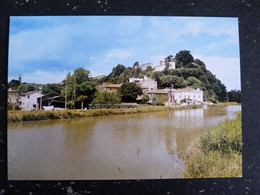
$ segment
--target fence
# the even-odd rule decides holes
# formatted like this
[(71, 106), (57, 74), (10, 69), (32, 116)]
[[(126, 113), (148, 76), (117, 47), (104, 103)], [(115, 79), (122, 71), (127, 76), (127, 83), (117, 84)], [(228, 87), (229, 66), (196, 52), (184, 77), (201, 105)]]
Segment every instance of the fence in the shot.
[(131, 104), (127, 105), (128, 104), (89, 104), (89, 109), (122, 109), (133, 108), (144, 107), (148, 105)]

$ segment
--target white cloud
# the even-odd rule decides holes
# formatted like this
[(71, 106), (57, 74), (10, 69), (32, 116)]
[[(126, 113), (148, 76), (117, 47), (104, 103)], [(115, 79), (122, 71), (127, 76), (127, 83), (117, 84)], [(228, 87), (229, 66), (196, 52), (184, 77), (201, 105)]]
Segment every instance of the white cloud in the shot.
[(240, 68), (240, 59), (235, 57), (229, 57), (231, 58), (226, 57), (210, 56), (204, 56), (199, 54), (197, 55), (193, 55), (194, 57), (199, 59), (205, 63), (206, 64), (206, 68), (212, 72), (212, 74), (216, 75), (216, 79), (217, 78), (226, 86), (228, 91), (232, 89), (240, 89), (241, 87)]
[(57, 71), (53, 72), (44, 70), (38, 70), (30, 73), (24, 73), (24, 74), (20, 76), (22, 76), (22, 80), (23, 82), (32, 83), (46, 84), (49, 83), (59, 83), (66, 78), (66, 74), (65, 70), (64, 72)]

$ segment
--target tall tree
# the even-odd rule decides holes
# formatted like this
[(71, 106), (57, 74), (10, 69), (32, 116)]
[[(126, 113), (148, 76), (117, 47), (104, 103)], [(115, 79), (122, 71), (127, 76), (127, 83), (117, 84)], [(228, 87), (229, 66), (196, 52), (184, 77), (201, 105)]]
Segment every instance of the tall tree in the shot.
[(27, 93), (27, 92), (35, 90), (34, 89), (34, 87), (30, 85), (26, 84), (22, 84), (18, 87), (17, 91), (19, 95), (22, 95), (23, 93)]
[(20, 85), (20, 84), (19, 80), (12, 79), (8, 84), (8, 87), (12, 89), (12, 90), (16, 90)]
[(92, 100), (92, 104), (118, 104), (122, 101), (121, 100), (120, 94), (114, 92), (110, 92), (105, 91), (101, 92), (97, 92), (95, 97), (93, 101)]
[(123, 103), (124, 102), (135, 102), (138, 95), (139, 96), (143, 94), (143, 93), (141, 88), (134, 83), (124, 83), (118, 91), (121, 95)]
[(194, 60), (193, 56), (189, 53), (191, 52), (187, 50), (182, 50), (176, 54), (175, 58), (176, 62), (175, 65), (176, 63), (176, 68), (182, 68), (180, 67), (188, 68), (192, 67), (192, 63)]
[(59, 94), (61, 93), (62, 87), (60, 84), (51, 83), (53, 84), (47, 84), (43, 86), (42, 92), (43, 94), (47, 94), (50, 93), (55, 92)]

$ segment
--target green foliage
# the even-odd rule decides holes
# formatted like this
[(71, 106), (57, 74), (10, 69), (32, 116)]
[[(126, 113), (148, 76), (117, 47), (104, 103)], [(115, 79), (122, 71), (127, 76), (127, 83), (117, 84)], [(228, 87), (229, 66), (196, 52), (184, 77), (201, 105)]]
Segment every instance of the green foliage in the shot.
[(34, 87), (30, 85), (26, 84), (22, 84), (18, 87), (17, 91), (19, 95), (22, 95), (23, 93), (27, 93), (27, 92), (35, 90), (34, 89)]
[(191, 68), (193, 66), (192, 63), (194, 60), (193, 56), (189, 53), (191, 52), (187, 50), (181, 50), (181, 51), (177, 53), (175, 57), (176, 63), (176, 68)]
[(14, 90), (16, 90), (20, 85), (20, 84), (19, 80), (12, 79), (8, 84), (8, 88), (10, 88)]
[(118, 76), (123, 73), (126, 68), (124, 65), (118, 64), (117, 66), (112, 69), (112, 73), (110, 74), (115, 74), (113, 75)]
[(236, 177), (242, 175), (242, 132), (241, 111), (234, 120), (227, 120), (220, 124), (204, 132), (200, 138), (195, 141), (185, 154), (184, 160), (185, 158), (186, 169), (183, 176), (194, 178), (203, 177), (201, 178), (210, 177)]
[(62, 86), (58, 84), (54, 84), (56, 83), (52, 84), (47, 84), (43, 86), (42, 92), (43, 94), (47, 94), (50, 93), (55, 92), (59, 94), (61, 93)]
[(13, 110), (20, 110), (20, 107), (16, 104), (9, 102), (8, 101), (7, 109), (8, 111)]
[[(74, 84), (76, 89), (75, 108), (81, 108), (81, 98), (84, 98), (84, 106), (88, 106), (93, 100), (95, 96), (96, 91), (97, 81), (96, 80), (89, 77), (89, 71), (84, 69), (85, 68), (79, 68), (74, 71), (74, 74), (69, 73), (67, 77), (67, 99), (68, 103), (67, 104), (69, 108), (73, 108), (74, 97)], [(66, 90), (66, 86), (65, 83), (62, 87), (61, 94), (64, 98), (65, 96)], [(66, 80), (63, 82), (66, 83)]]
[(147, 103), (150, 99), (148, 94), (144, 94), (141, 101), (142, 104), (147, 104)]
[(143, 94), (143, 93), (141, 88), (134, 83), (124, 83), (118, 91), (119, 94), (121, 94), (122, 100), (124, 102), (135, 102), (138, 95), (139, 96)]
[(203, 84), (200, 80), (193, 76), (188, 77), (185, 81), (187, 86), (189, 86), (195, 89), (197, 88), (201, 88), (201, 87)]
[(122, 101), (121, 100), (120, 94), (117, 93), (104, 91), (105, 92), (97, 92), (95, 97), (93, 101), (92, 100), (92, 104), (118, 104)]
[(168, 95), (166, 94), (157, 94), (156, 99), (157, 105), (159, 105), (163, 106), (165, 102), (168, 102)]
[(86, 70), (83, 68), (79, 68), (74, 70), (74, 75), (76, 75), (76, 83), (80, 84), (81, 83), (85, 82), (89, 80), (89, 77), (90, 71)]
[(241, 103), (241, 91), (239, 90), (232, 90), (228, 92), (228, 101), (231, 102), (236, 102)]

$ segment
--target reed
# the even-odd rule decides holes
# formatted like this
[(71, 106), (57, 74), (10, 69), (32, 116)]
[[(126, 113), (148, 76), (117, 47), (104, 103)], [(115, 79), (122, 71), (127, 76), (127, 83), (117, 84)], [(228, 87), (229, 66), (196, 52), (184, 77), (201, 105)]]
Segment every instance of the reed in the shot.
[(183, 156), (186, 167), (185, 171), (183, 171), (183, 177), (188, 178), (200, 178), (223, 177), (237, 177), (242, 175), (242, 128), (241, 111), (234, 120), (227, 120), (218, 125), (203, 132), (201, 136), (195, 140), (187, 150)]

